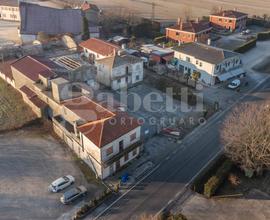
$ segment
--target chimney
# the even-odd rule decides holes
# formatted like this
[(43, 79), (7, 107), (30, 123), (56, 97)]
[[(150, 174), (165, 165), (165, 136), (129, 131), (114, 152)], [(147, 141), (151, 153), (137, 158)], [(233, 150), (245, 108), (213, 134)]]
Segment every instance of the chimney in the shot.
[(237, 8), (235, 6), (234, 11), (237, 11)]
[(177, 23), (180, 27), (181, 22), (181, 18), (179, 16), (178, 18)]
[(200, 19), (198, 16), (196, 19), (196, 23), (199, 23)]
[(183, 24), (182, 19), (180, 25), (180, 30), (183, 30)]

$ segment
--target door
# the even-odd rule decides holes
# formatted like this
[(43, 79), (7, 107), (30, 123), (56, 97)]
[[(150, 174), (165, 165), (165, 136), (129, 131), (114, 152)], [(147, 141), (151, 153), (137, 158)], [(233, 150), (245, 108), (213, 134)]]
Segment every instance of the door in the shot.
[(122, 152), (124, 149), (124, 144), (122, 139), (119, 143), (119, 152)]
[(120, 165), (120, 160), (119, 160), (117, 161), (116, 162), (116, 170), (119, 170), (121, 166)]

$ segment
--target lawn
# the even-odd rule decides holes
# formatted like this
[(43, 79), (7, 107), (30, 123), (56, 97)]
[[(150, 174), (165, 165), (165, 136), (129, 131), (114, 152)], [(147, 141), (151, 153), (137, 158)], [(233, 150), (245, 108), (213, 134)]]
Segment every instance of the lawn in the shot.
[(20, 93), (17, 91), (11, 86), (4, 81), (5, 80), (0, 79), (0, 131), (10, 130), (14, 129), (19, 128), (28, 123), (36, 118), (35, 114), (32, 111), (30, 107), (25, 104)]

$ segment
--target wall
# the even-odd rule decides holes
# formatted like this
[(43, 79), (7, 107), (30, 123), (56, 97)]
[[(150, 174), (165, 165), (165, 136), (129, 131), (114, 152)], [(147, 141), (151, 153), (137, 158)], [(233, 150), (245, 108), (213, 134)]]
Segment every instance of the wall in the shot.
[(31, 100), (28, 99), (27, 95), (22, 92), (21, 93), (23, 97), (24, 102), (30, 106), (32, 110), (37, 116), (38, 118), (42, 118), (43, 114), (43, 113), (42, 109), (41, 109), (32, 103)]
[(232, 31), (236, 30), (238, 28), (240, 29), (244, 29), (246, 27), (247, 17), (245, 17), (245, 16), (238, 19), (232, 18), (227, 18), (215, 16), (210, 16), (210, 21), (212, 24), (214, 26), (231, 30)]
[(0, 5), (0, 19), (4, 20), (15, 21), (20, 21), (20, 16), (19, 7), (15, 7)]
[(33, 88), (33, 85), (34, 81), (33, 81), (25, 76), (25, 75), (20, 72), (16, 69), (11, 66), (13, 78), (14, 78), (16, 88), (19, 89), (23, 86), (26, 85), (30, 88)]
[[(144, 73), (143, 62), (142, 60), (142, 62), (131, 65), (132, 73), (132, 84), (136, 83), (143, 80)], [(136, 76), (139, 76), (139, 79), (136, 79)]]
[(37, 35), (32, 35), (20, 34), (19, 32), (19, 36), (23, 44), (31, 43), (37, 39)]

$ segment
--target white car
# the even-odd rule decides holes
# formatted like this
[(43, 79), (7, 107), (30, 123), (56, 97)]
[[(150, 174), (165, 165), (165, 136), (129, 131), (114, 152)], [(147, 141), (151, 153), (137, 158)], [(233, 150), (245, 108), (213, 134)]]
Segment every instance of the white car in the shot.
[(234, 80), (228, 84), (228, 88), (230, 89), (234, 89), (238, 88), (241, 84), (241, 81), (238, 79), (236, 79)]
[(64, 204), (68, 204), (72, 202), (82, 196), (85, 196), (87, 194), (87, 190), (84, 186), (80, 185), (82, 186), (75, 187), (71, 189), (64, 193), (62, 197), (61, 196), (60, 201)]
[(54, 192), (58, 192), (66, 188), (71, 185), (75, 182), (75, 178), (73, 176), (69, 175), (65, 176), (64, 176), (60, 178), (59, 178), (51, 183), (49, 187), (49, 191)]

